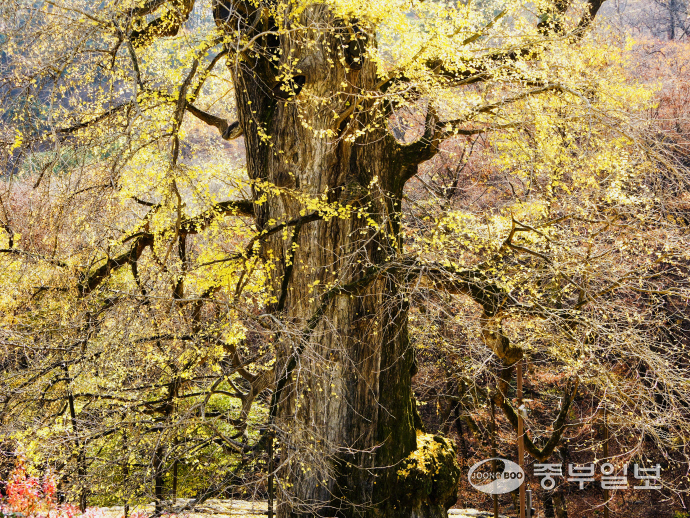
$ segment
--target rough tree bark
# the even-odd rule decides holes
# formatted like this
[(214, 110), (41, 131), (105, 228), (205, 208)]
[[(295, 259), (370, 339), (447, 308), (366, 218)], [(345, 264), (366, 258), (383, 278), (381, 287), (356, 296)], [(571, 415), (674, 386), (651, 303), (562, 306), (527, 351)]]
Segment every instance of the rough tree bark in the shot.
[[(376, 231), (355, 214), (343, 217), (314, 218), (304, 223), (299, 219), (309, 212), (302, 201), (286, 191), (277, 193), (254, 186), (254, 199), (267, 198), (255, 207), (257, 229), (262, 230), (282, 222), (292, 222), (285, 233), (275, 233), (262, 242), (263, 259), (274, 267), (270, 287), (275, 299), (270, 311), (289, 326), (304, 331), (299, 335), (279, 332), (277, 426), (282, 431), (284, 470), (280, 478), (283, 499), (278, 508), (278, 517), (309, 516), (446, 517), (446, 509), (455, 502), (459, 470), (451, 442), (422, 433), (411, 389), (415, 366), (407, 331), (408, 303), (400, 287), (403, 273), (377, 272), (376, 267), (401, 254), (399, 214), (404, 183), (416, 169), (417, 161), (409, 159), (410, 150), (400, 145), (383, 126), (351, 142), (321, 135), (321, 130), (333, 130), (342, 137), (355, 126), (367, 126), (376, 102), (358, 94), (374, 90), (378, 80), (374, 64), (360, 56), (362, 31), (352, 27), (321, 32), (308, 46), (287, 38), (262, 37), (266, 56), (288, 56), (299, 62), (300, 75), (279, 82), (276, 69), (265, 55), (242, 55), (228, 61), (234, 75), (239, 121), (245, 140), (249, 177), (283, 188), (355, 207), (366, 207), (384, 230)], [(273, 28), (268, 17), (251, 27), (246, 22), (259, 16), (251, 4), (216, 5), (216, 22), (228, 30), (240, 26), (250, 33)], [(332, 473), (328, 478), (300, 465), (299, 448), (332, 456)], [(325, 5), (312, 5), (301, 16), (303, 24), (332, 28), (342, 24)], [(331, 99), (322, 105), (290, 102), (289, 97), (296, 94)], [(361, 108), (339, 125), (333, 113), (342, 114), (357, 100)], [(317, 287), (331, 285), (348, 288), (328, 291)], [(342, 84), (348, 83), (347, 95), (332, 95), (343, 90)]]

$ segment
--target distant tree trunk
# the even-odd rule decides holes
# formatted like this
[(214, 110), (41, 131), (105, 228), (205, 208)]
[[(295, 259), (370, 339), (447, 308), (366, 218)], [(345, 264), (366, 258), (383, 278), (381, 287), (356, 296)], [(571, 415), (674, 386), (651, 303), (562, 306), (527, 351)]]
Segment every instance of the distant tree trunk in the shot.
[(152, 466), (154, 473), (154, 487), (155, 509), (156, 514), (162, 513), (162, 508), (165, 486), (163, 461), (164, 449), (162, 445), (156, 448), (154, 453)]
[(673, 41), (675, 38), (675, 20), (677, 8), (676, 3), (677, 0), (669, 0), (668, 10), (669, 14), (668, 39)]
[(172, 491), (172, 500), (173, 506), (176, 502), (177, 498), (178, 474), (178, 470), (179, 462), (177, 459), (174, 461), (173, 468)]
[[(285, 231), (272, 234), (262, 242), (263, 259), (274, 268), (270, 282), (274, 300), (270, 311), (302, 334), (279, 333), (277, 389), (280, 393), (277, 416), (285, 454), (296, 458), (283, 469), (278, 517), (282, 518), (307, 515), (441, 518), (455, 501), (459, 472), (451, 442), (418, 434), (418, 420), (410, 383), (416, 369), (408, 335), (408, 301), (401, 288), (404, 272), (377, 273), (374, 269), (401, 254), (400, 213), (403, 187), (413, 166), (384, 126), (348, 142), (319, 134), (319, 130), (334, 130), (346, 135), (348, 123), (359, 128), (373, 122), (374, 100), (361, 100), (361, 108), (336, 128), (333, 113), (343, 114), (358, 97), (357, 90), (372, 91), (378, 81), (375, 64), (365, 61), (362, 67), (352, 58), (353, 51), (331, 32), (311, 46), (290, 47), (289, 42), (267, 41), (265, 46), (300, 61), (301, 76), (277, 85), (267, 59), (245, 67), (233, 68), (240, 124), (245, 136), (249, 177), (315, 197), (323, 195), (330, 201), (355, 207), (370, 206), (372, 217), (385, 226), (378, 232), (355, 214), (328, 219), (304, 217), (311, 213), (302, 201), (286, 192), (276, 193), (253, 187), (256, 201), (266, 194), (266, 202), (255, 207), (256, 223), (261, 231), (280, 223), (291, 222)], [(318, 460), (332, 453), (332, 476), (326, 477), (300, 465), (299, 451)], [(302, 94), (332, 99), (327, 104), (284, 102), (281, 88), (292, 87), (296, 93), (304, 82)], [(324, 4), (306, 8), (310, 23), (332, 28), (338, 23)], [(419, 448), (434, 472), (425, 472), (424, 464), (413, 466), (415, 459), (404, 459)], [(334, 95), (347, 83), (352, 84), (350, 96)], [(349, 286), (346, 290), (328, 292), (328, 285)]]
[[(123, 481), (122, 485), (126, 488), (129, 483), (129, 459), (127, 455), (128, 449), (128, 438), (126, 428), (123, 432), (122, 447), (122, 451), (125, 452), (124, 460), (122, 468), (123, 470)], [(125, 496), (124, 507), (124, 518), (129, 518), (129, 500), (128, 496)]]
[(462, 424), (462, 418), (460, 414), (460, 404), (458, 403), (455, 407), (454, 411), (455, 417), (455, 423), (459, 438), (460, 443), (461, 463), (461, 467), (464, 467), (466, 463), (468, 458), (468, 454), (464, 431)]
[[(154, 483), (155, 511), (158, 515), (162, 511), (163, 505), (166, 496), (165, 491), (165, 485), (166, 467), (165, 462), (166, 450), (163, 441), (159, 439), (159, 444), (155, 449), (152, 461), (152, 466), (154, 474)], [(167, 432), (166, 428), (170, 423), (174, 408), (174, 401), (177, 396), (179, 391), (180, 379), (176, 376), (168, 385), (168, 392), (165, 403), (163, 403), (159, 409), (162, 415), (161, 420), (161, 436)], [(177, 467), (175, 463), (175, 470), (173, 482), (173, 492), (176, 492), (177, 480)]]
[(553, 502), (556, 518), (568, 518), (567, 508), (565, 495), (562, 491), (558, 491), (553, 494)]
[(82, 442), (79, 438), (79, 428), (77, 420), (74, 398), (71, 385), (72, 381), (67, 364), (63, 364), (62, 367), (65, 373), (65, 376), (69, 384), (68, 389), (67, 396), (70, 415), (72, 431), (74, 435), (74, 447), (77, 452), (77, 476), (79, 487), (79, 507), (82, 513), (85, 512), (87, 505), (87, 498), (86, 477), (87, 473), (85, 449), (86, 447), (86, 441)]
[[(566, 496), (562, 487), (558, 487), (553, 494), (553, 501), (555, 514), (556, 518), (568, 518)], [(568, 465), (569, 455), (569, 449), (566, 443), (559, 448), (558, 452), (563, 466)]]

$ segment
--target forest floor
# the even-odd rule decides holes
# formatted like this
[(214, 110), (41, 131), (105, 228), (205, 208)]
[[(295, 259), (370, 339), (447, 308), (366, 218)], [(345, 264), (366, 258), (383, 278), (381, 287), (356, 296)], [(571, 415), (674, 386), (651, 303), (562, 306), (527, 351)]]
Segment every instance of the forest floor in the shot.
[[(267, 515), (267, 502), (262, 500), (248, 501), (233, 499), (208, 499), (193, 512), (188, 512), (182, 513), (185, 517), (194, 518), (218, 518), (227, 517), (263, 518)], [(124, 507), (120, 506), (100, 508), (106, 518), (122, 518), (124, 514)], [(130, 508), (129, 516), (139, 512), (146, 517), (152, 513), (154, 508), (153, 504), (149, 504)], [(177, 505), (183, 505), (189, 501), (185, 499), (177, 499)]]
[[(264, 518), (267, 514), (267, 502), (262, 500), (247, 501), (232, 499), (212, 499), (206, 501), (193, 512), (182, 513), (185, 517), (194, 518), (218, 518), (229, 517)], [(450, 509), (448, 518), (493, 518), (493, 513), (471, 509)], [(105, 518), (122, 518), (124, 514), (124, 507), (120, 506), (100, 508)], [(150, 504), (131, 508), (129, 513), (130, 517), (137, 512), (147, 516), (153, 512), (154, 504)], [(188, 500), (178, 499), (178, 505), (184, 505)], [(501, 514), (499, 518), (509, 518)]]

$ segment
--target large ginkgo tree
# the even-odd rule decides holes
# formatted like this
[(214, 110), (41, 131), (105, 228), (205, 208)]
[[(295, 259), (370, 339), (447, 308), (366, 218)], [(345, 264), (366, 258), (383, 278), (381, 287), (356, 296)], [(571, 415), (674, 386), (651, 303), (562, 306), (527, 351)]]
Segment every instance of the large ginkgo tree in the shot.
[[(159, 511), (184, 474), (198, 493), (237, 480), (212, 474), (244, 465), (276, 443), (274, 470), (279, 516), (441, 517), (454, 501), (459, 472), (452, 443), (424, 432), (411, 391), (416, 368), (408, 315), (448, 296), (470, 301), (476, 311), (476, 330), (487, 353), (504, 367), (491, 397), (513, 421), (516, 415), (507, 393), (514, 364), (533, 347), (543, 347), (576, 374), (588, 364), (592, 384), (626, 386), (603, 376), (609, 366), (586, 363), (610, 337), (602, 308), (614, 293), (631, 288), (675, 297), (684, 287), (657, 286), (653, 268), (686, 252), (673, 226), (663, 250), (621, 248), (648, 232), (660, 201), (644, 182), (655, 167), (674, 168), (643, 136), (638, 115), (650, 105), (651, 92), (625, 78), (625, 42), (613, 41), (594, 22), (603, 1), (441, 0), (214, 1), (174, 0), (109, 1), (7, 1), (0, 8), (3, 35), (2, 224), (4, 363), (3, 428), (32, 453), (54, 461), (85, 505), (89, 475), (114, 484), (140, 496), (149, 479)], [(479, 134), (497, 172), (511, 175), (513, 193), (498, 212), (470, 213), (453, 196), (458, 180), (440, 186), (428, 176), (429, 162), (460, 170)], [(532, 455), (546, 459), (559, 440), (577, 383), (567, 393), (546, 451), (529, 441)], [(632, 323), (620, 351), (650, 344), (645, 325)], [(682, 377), (669, 367), (663, 381), (672, 387)], [(47, 439), (39, 445), (29, 437), (39, 432)], [(686, 395), (671, 391), (672, 404)]]

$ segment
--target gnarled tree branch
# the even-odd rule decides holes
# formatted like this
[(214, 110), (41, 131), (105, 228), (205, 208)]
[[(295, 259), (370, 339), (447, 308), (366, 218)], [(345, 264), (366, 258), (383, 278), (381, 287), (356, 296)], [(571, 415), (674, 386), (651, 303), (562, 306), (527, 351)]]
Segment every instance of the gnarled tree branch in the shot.
[(231, 123), (225, 119), (211, 114), (198, 108), (191, 103), (187, 102), (186, 106), (186, 110), (199, 119), (209, 125), (217, 128), (224, 140), (233, 140), (243, 135), (243, 131), (238, 121), (233, 122)]
[(142, 8), (142, 12), (146, 14), (154, 12), (163, 6), (165, 12), (147, 24), (141, 29), (132, 31), (130, 38), (132, 44), (136, 47), (143, 47), (149, 45), (157, 38), (175, 36), (189, 16), (194, 6), (194, 0), (168, 0), (164, 2), (155, 0), (147, 3), (151, 4)]

